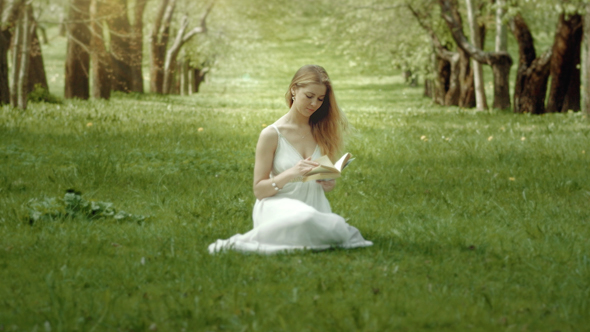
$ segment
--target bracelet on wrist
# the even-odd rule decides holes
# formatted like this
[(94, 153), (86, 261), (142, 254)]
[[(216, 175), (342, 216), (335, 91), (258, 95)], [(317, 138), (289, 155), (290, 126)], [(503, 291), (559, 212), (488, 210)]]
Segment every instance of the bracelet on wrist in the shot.
[(274, 189), (274, 190), (278, 192), (281, 188), (279, 188), (276, 184), (274, 180), (274, 177), (271, 172), (270, 174), (271, 184)]

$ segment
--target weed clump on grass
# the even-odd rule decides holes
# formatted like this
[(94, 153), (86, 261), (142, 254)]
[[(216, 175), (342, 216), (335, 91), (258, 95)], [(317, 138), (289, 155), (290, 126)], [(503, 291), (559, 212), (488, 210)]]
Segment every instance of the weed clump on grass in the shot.
[(51, 221), (67, 219), (92, 221), (101, 219), (102, 220), (129, 221), (139, 223), (145, 221), (147, 217), (128, 213), (122, 210), (118, 210), (113, 207), (113, 203), (97, 201), (88, 201), (83, 198), (81, 193), (73, 189), (68, 189), (63, 198), (47, 198), (40, 201), (35, 199), (29, 201), (28, 208), (28, 218), (30, 224), (40, 221)]
[(34, 87), (33, 91), (29, 92), (27, 96), (28, 101), (38, 103), (43, 102), (53, 104), (62, 104), (62, 99), (50, 93), (48, 89), (44, 87), (37, 83)]

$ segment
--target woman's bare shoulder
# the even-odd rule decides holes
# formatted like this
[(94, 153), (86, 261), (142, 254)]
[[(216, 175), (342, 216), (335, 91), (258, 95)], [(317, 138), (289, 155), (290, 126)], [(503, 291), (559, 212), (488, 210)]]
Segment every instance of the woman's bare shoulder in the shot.
[(269, 145), (272, 146), (277, 144), (278, 136), (277, 130), (271, 126), (268, 126), (262, 130), (259, 137), (259, 144)]

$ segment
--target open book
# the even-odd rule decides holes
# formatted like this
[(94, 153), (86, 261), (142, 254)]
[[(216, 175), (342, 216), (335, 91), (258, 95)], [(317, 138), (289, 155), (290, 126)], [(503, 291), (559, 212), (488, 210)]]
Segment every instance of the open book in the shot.
[(333, 165), (328, 156), (324, 155), (314, 161), (320, 164), (304, 175), (301, 182), (305, 182), (315, 180), (319, 180), (334, 179), (340, 177), (343, 169), (354, 159), (350, 153), (346, 153)]

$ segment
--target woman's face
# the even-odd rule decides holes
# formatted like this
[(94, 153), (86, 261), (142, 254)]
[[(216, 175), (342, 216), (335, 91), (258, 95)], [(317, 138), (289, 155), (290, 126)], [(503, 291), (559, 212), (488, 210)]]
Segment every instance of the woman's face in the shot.
[(325, 85), (321, 84), (311, 84), (297, 89), (291, 92), (295, 95), (295, 99), (293, 102), (293, 107), (301, 114), (307, 117), (311, 116), (322, 104), (324, 100), (327, 89)]

